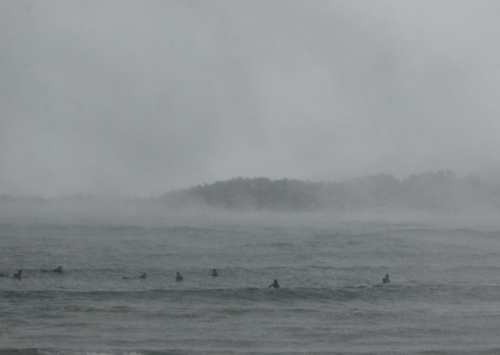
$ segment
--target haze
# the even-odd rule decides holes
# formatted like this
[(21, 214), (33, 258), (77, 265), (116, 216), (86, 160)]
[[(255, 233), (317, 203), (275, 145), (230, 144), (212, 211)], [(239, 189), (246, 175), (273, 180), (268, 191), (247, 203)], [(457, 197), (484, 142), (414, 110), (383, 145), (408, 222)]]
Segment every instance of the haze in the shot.
[(386, 173), (401, 176), (446, 168), (462, 175), (474, 173), (500, 177), (498, 161), (500, 120), (500, 58), (499, 34), (500, 2), (496, 1), (124, 1), (1, 1), (0, 6), (0, 195), (61, 196), (75, 194), (126, 196), (158, 196), (168, 191), (240, 176), (334, 181), (371, 174)]

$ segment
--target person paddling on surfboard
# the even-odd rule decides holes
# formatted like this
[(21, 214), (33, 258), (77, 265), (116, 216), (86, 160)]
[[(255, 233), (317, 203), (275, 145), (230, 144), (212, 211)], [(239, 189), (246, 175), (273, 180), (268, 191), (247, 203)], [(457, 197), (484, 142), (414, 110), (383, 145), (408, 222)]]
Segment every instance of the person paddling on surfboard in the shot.
[(51, 271), (59, 273), (63, 273), (62, 267), (60, 265), (59, 267)]
[(280, 288), (279, 284), (277, 279), (273, 280), (275, 281), (267, 288)]

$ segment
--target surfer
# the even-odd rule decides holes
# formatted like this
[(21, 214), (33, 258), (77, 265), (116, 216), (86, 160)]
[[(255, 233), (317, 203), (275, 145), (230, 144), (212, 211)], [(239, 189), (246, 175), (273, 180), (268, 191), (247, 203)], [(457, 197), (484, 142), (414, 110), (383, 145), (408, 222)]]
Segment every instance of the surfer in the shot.
[(386, 284), (390, 283), (389, 276), (389, 274), (386, 274), (382, 281), (384, 283), (382, 284)]
[(63, 273), (62, 267), (60, 265), (59, 267), (51, 271), (59, 273)]
[(279, 284), (277, 279), (273, 280), (275, 281), (267, 288), (280, 288)]
[(213, 277), (217, 277), (218, 275), (217, 270), (216, 269), (212, 269), (211, 277), (212, 276)]
[(183, 276), (179, 273), (181, 272), (177, 272), (176, 279), (177, 282), (183, 281)]
[(21, 278), (23, 277), (21, 268), (19, 271), (18, 269), (18, 272), (14, 274), (14, 277), (17, 278)]

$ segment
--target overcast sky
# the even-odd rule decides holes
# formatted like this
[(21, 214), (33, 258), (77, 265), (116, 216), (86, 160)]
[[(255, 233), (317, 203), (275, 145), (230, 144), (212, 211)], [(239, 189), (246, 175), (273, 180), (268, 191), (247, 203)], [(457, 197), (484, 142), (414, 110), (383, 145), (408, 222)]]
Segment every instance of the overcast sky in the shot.
[(461, 175), (500, 173), (500, 1), (397, 1), (92, 1), (44, 1), (0, 0), (0, 194), (55, 196), (76, 193), (137, 196), (155, 196), (174, 189), (238, 177), (259, 177), (333, 181), (387, 172), (403, 179), (410, 174), (449, 169)]

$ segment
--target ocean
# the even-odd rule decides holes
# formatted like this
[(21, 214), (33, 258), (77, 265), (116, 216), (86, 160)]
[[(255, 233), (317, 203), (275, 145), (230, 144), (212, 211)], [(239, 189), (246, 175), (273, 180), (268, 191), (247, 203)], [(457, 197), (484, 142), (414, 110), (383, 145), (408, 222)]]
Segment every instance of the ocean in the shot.
[[(171, 219), (168, 214), (149, 219), (134, 219), (133, 214), (120, 219), (73, 218), (54, 221), (42, 215), (37, 218), (0, 219), (0, 273), (8, 276), (0, 277), (0, 354), (392, 354), (500, 354), (500, 227), (488, 224), (424, 222), (419, 220), (355, 219), (336, 220), (330, 214), (267, 216), (213, 218), (207, 215)], [(184, 276), (182, 283), (174, 281), (177, 271)], [(12, 277), (19, 269), (23, 270), (23, 279)], [(390, 275), (391, 284), (382, 284), (382, 277)], [(281, 288), (268, 288), (275, 278)], [(52, 272), (61, 265), (65, 273)], [(210, 276), (215, 267), (219, 277)]]

